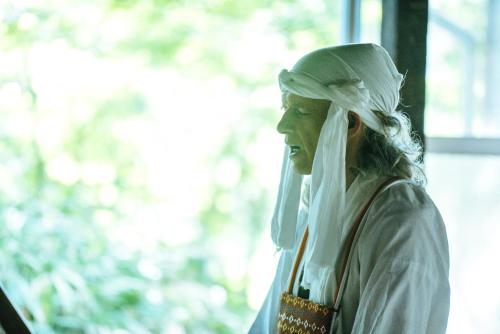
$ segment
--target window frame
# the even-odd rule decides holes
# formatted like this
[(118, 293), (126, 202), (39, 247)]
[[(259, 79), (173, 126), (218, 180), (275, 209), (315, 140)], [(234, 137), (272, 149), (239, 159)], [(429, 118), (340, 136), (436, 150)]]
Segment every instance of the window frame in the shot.
[[(465, 135), (460, 137), (445, 137), (425, 136), (425, 148), (427, 153), (455, 154), (480, 155), (500, 155), (500, 138), (482, 138)], [(342, 0), (342, 23), (341, 32), (342, 30), (341, 40), (345, 43), (359, 43), (361, 34), (361, 0)], [(429, 8), (429, 19), (433, 20), (439, 19)]]

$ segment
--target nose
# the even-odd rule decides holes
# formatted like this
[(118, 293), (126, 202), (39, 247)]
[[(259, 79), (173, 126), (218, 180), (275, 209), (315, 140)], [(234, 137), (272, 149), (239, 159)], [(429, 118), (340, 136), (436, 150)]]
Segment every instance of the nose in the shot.
[(291, 130), (289, 116), (289, 112), (287, 111), (285, 111), (282, 116), (276, 127), (277, 131), (282, 134), (286, 134), (290, 132)]

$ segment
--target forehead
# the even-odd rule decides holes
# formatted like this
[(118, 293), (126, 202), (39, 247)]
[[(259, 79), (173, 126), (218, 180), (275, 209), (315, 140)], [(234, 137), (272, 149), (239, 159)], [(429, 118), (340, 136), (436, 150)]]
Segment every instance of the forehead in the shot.
[(301, 107), (309, 109), (322, 109), (329, 106), (330, 102), (331, 101), (319, 99), (313, 99), (304, 97), (291, 93), (282, 93), (282, 100), (283, 106), (288, 106)]

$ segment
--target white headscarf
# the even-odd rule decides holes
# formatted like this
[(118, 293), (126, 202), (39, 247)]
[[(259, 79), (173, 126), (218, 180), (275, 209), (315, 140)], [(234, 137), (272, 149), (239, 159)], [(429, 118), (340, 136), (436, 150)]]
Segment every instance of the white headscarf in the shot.
[[(352, 111), (358, 114), (366, 126), (383, 134), (383, 128), (379, 118), (370, 110), (378, 110), (387, 114), (395, 112), (399, 99), (399, 90), (403, 79), (385, 49), (375, 44), (351, 44), (321, 49), (308, 54), (299, 60), (291, 71), (282, 70), (278, 77), (282, 93), (293, 93), (307, 98), (328, 100), (332, 102), (321, 130), (312, 168), (308, 218), (309, 236), (304, 258), (304, 274), (301, 285), (310, 290), (310, 299), (319, 303), (325, 303), (331, 293), (325, 289), (327, 282), (332, 278), (341, 240), (343, 224), (342, 220), (345, 206), (346, 181), (345, 160), (348, 122), (347, 113)], [(272, 222), (272, 239), (279, 248), (290, 249), (294, 246), (302, 176), (293, 171), (293, 165), (289, 158), (289, 148), (286, 146), (284, 156), (278, 197)]]

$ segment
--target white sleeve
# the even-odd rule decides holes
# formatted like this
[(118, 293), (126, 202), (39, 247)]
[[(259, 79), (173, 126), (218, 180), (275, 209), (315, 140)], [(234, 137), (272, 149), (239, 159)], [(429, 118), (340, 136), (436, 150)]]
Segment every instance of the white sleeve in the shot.
[(435, 334), (446, 332), (450, 293), (448, 278), (449, 261), (447, 240), (444, 225), (438, 211), (428, 196), (424, 192), (411, 200), (391, 198), (391, 194), (382, 194), (388, 202), (381, 198), (377, 200), (378, 204), (371, 209), (358, 244), (359, 250), (360, 282), (361, 293), (359, 307), (355, 317), (352, 333), (375, 334), (405, 333), (418, 334), (430, 333)]
[(272, 303), (274, 295), (275, 285), (274, 282), (270, 288), (266, 297), (266, 298), (257, 315), (248, 332), (250, 334), (267, 333), (271, 333), (272, 324), (271, 322), (272, 316), (271, 318), (272, 312)]
[(282, 251), (277, 267), (275, 276), (265, 300), (248, 332), (250, 334), (270, 334), (276, 332), (277, 324), (277, 319), (279, 308), (281, 294), (284, 290), (288, 275), (291, 269), (291, 261), (292, 253), (289, 251)]
[[(266, 298), (249, 330), (249, 334), (268, 334), (275, 333), (277, 328), (277, 319), (279, 311), (280, 301), (281, 294), (285, 291), (292, 268), (299, 242), (296, 242), (292, 250), (282, 250), (277, 266), (275, 276)], [(299, 212), (298, 225), (296, 232), (295, 240), (299, 240), (303, 234), (307, 223), (307, 214), (302, 208)]]

